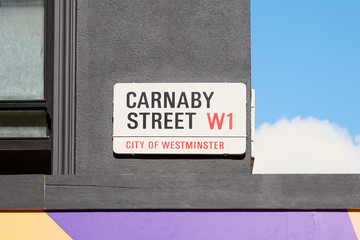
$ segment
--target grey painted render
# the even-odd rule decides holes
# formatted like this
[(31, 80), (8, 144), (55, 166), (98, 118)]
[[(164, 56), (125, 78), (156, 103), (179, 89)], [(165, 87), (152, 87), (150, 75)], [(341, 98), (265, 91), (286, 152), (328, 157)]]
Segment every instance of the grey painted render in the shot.
[[(77, 29), (76, 74), (76, 106), (75, 171), (77, 175), (93, 174), (106, 175), (129, 174), (170, 174), (174, 173), (185, 174), (250, 174), (250, 91), (251, 87), (250, 74), (250, 0), (240, 0), (219, 1), (211, 0), (186, 1), (172, 0), (125, 0), (121, 1), (109, 0), (100, 1), (92, 0), (77, 0)], [(178, 156), (174, 155), (136, 156), (114, 155), (112, 148), (112, 115), (113, 85), (120, 82), (241, 82), (247, 85), (247, 153), (243, 156)]]
[(307, 174), (299, 175), (250, 175), (234, 174), (230, 175), (218, 174), (211, 175), (199, 174), (160, 174), (155, 175), (130, 175), (108, 176), (46, 176), (46, 209), (181, 209), (186, 210), (195, 209), (259, 209), (337, 209), (360, 208), (360, 193), (359, 175), (311, 175)]
[(258, 210), (291, 209), (312, 209), (335, 210), (339, 209), (360, 208), (360, 175), (354, 175), (267, 175), (256, 175), (234, 174), (230, 175), (218, 174), (211, 175), (201, 174), (177, 174), (135, 175), (126, 174), (115, 176), (59, 176), (45, 175), (0, 176), (0, 209), (6, 210), (27, 209), (41, 210), (102, 209), (107, 210), (173, 209), (186, 210), (213, 209), (231, 210), (242, 209)]
[(8, 209), (15, 210), (19, 209), (23, 210), (27, 209), (36, 210), (42, 210), (44, 207), (44, 199), (45, 175), (21, 175), (13, 176), (15, 175), (9, 176), (0, 176), (0, 209), (6, 210)]

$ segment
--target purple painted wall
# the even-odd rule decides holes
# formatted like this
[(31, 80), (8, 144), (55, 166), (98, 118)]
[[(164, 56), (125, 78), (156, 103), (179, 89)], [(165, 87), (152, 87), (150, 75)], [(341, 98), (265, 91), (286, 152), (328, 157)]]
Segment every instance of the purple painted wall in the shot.
[(74, 239), (82, 239), (86, 240), (99, 239), (128, 239), (133, 240), (152, 239), (167, 240), (194, 239), (198, 240), (241, 239), (257, 239), (261, 240), (268, 239), (276, 240), (287, 239), (292, 239), (307, 240), (305, 239), (327, 240), (331, 239), (338, 240), (344, 239), (345, 240), (357, 239), (347, 211), (326, 212), (302, 211), (277, 212), (275, 211), (235, 211), (231, 212), (48, 212), (48, 214), (58, 225)]

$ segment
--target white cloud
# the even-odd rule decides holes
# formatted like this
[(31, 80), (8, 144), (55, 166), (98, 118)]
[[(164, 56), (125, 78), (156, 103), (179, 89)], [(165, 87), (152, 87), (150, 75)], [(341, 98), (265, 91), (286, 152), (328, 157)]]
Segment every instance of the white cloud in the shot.
[(355, 138), (355, 143), (358, 145), (360, 145), (360, 135), (356, 135)]
[(355, 136), (355, 145), (352, 137), (346, 129), (328, 121), (323, 121), (310, 117), (303, 119), (297, 117), (291, 120), (283, 119), (273, 124), (263, 123), (256, 132), (255, 141), (255, 160), (253, 173), (360, 173), (360, 135)]

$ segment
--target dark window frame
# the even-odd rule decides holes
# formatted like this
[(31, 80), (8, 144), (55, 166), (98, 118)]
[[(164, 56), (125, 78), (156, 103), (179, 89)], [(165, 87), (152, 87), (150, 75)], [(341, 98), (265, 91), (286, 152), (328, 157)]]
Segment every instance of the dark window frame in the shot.
[(44, 0), (44, 47), (45, 51), (44, 58), (44, 100), (0, 100), (0, 110), (3, 111), (30, 110), (42, 110), (46, 112), (47, 132), (47, 137), (0, 137), (0, 150), (52, 150), (52, 125), (53, 103), (53, 78), (52, 74), (53, 64), (53, 16), (53, 2)]
[[(51, 151), (51, 174), (56, 175), (71, 175), (75, 173), (74, 153), (75, 123), (75, 62), (75, 38), (76, 0), (44, 0), (44, 47), (45, 51), (44, 56), (44, 100), (16, 101), (0, 101), (0, 110), (45, 110), (47, 113), (48, 133), (48, 137), (42, 138), (0, 138), (0, 151), (11, 151), (44, 150)], [(28, 0), (19, 0), (22, 1), (30, 1)]]

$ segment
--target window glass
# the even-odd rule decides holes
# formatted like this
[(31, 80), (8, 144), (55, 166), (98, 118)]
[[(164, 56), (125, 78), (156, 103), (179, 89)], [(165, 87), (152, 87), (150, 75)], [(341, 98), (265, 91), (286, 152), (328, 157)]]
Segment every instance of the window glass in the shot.
[(44, 99), (44, 1), (34, 0), (0, 0), (0, 79), (0, 100), (37, 100)]
[(47, 133), (46, 112), (39, 110), (34, 110), (30, 111), (0, 111), (0, 138), (24, 137), (28, 138), (29, 137), (46, 137)]

